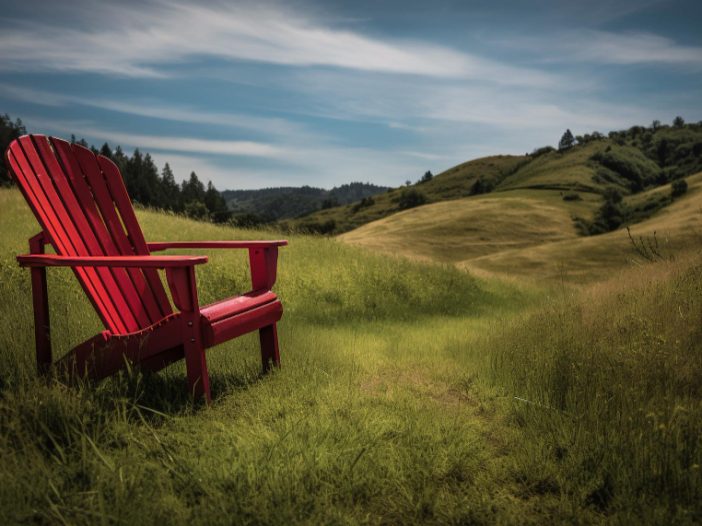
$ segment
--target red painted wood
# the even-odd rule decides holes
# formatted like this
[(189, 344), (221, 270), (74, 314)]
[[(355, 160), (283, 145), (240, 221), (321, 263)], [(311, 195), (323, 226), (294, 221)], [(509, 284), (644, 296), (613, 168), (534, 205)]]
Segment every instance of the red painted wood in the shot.
[[(152, 359), (171, 349), (178, 348), (181, 344), (181, 326), (183, 321), (180, 312), (169, 316), (157, 324), (129, 335), (113, 335), (108, 332), (101, 333), (74, 348), (57, 363), (63, 369), (80, 376), (88, 375), (95, 379), (101, 379), (111, 375), (124, 367), (124, 359), (128, 360), (133, 365), (139, 365), (144, 361)], [(150, 343), (145, 346), (145, 340)]]
[(252, 288), (255, 290), (265, 289), (270, 290), (273, 286), (276, 280), (277, 258), (278, 252), (276, 247), (268, 247), (264, 248), (249, 248), (249, 256), (252, 284)]
[[(55, 156), (46, 137), (35, 135), (33, 143), (41, 157), (49, 177), (53, 182), (58, 194), (66, 208), (67, 214), (71, 217), (74, 228), (72, 235), (83, 243), (84, 250), (77, 250), (76, 255), (101, 255), (105, 253), (88, 221), (87, 216), (77, 199), (64, 172)], [(134, 293), (122, 293), (123, 288), (129, 290), (130, 286), (129, 277), (123, 269), (112, 270), (101, 268), (96, 272), (99, 281), (93, 284), (96, 290), (104, 291), (105, 295), (111, 297), (116, 309), (124, 308), (131, 302), (139, 302), (139, 297)], [(153, 321), (135, 316), (136, 326), (129, 326), (133, 329), (139, 326), (149, 325)]]
[(220, 301), (201, 308), (201, 315), (208, 319), (210, 323), (239, 314), (240, 313), (276, 300), (277, 296), (271, 291), (261, 290), (263, 291), (255, 291), (242, 295)]
[[(43, 136), (33, 137), (27, 136), (19, 139), (24, 153), (31, 166), (32, 171), (37, 177), (44, 191), (48, 205), (60, 221), (61, 227), (58, 231), (58, 236), (65, 236), (64, 241), (66, 247), (63, 253), (69, 255), (89, 254), (89, 250), (80, 233), (80, 226), (75, 222), (74, 215), (80, 216), (80, 208), (71, 208), (73, 204), (69, 199), (70, 193), (62, 195), (61, 188), (57, 188), (50, 171), (42, 161), (35, 145), (37, 141), (46, 140)], [(128, 305), (124, 298), (114, 289), (107, 289), (108, 294), (103, 294), (103, 301), (112, 301), (117, 313), (127, 330), (134, 330), (138, 328), (138, 323), (128, 310)], [(90, 269), (85, 274), (95, 292), (99, 294), (105, 287), (103, 280), (107, 278), (110, 273), (100, 270)]]
[(261, 306), (257, 308), (246, 311), (229, 318), (224, 319), (211, 323), (207, 319), (203, 324), (203, 332), (206, 346), (210, 347), (279, 321), (282, 316), (283, 309), (280, 301), (275, 301)]
[[(31, 166), (24, 155), (20, 142), (16, 140), (10, 147), (8, 157), (12, 171), (44, 231), (49, 232), (51, 237), (54, 249), (59, 253), (75, 253), (75, 248), (67, 239), (63, 224), (48, 201), (43, 187), (39, 182), (39, 175), (45, 173), (35, 174)], [(88, 297), (92, 299), (105, 324), (110, 330), (125, 332), (126, 328), (122, 320), (117, 314), (114, 304), (110, 298), (100, 291), (95, 289), (93, 282), (96, 270), (77, 268), (75, 272)]]
[[(51, 362), (48, 303), (44, 266), (70, 266), (108, 329), (74, 348), (59, 362), (64, 369), (101, 379), (124, 367), (125, 360), (155, 372), (176, 360), (185, 358), (190, 392), (210, 401), (210, 388), (205, 353), (206, 348), (251, 331), (259, 330), (263, 368), (280, 363), (276, 324), (282, 315), (282, 304), (270, 290), (276, 279), (277, 247), (286, 245), (288, 241), (209, 241), (146, 243), (117, 167), (110, 161), (84, 148), (58, 139), (41, 136), (24, 136), (11, 144), (6, 153), (6, 160), (22, 192), (44, 231), (30, 240), (30, 254), (16, 257), (21, 266), (31, 267), (38, 367), (42, 368)], [(150, 256), (150, 250), (164, 250), (170, 248), (248, 248), (254, 291), (199, 308), (194, 266), (207, 262), (206, 256)], [(164, 268), (173, 301), (179, 312), (174, 313), (156, 271)], [(58, 254), (43, 254), (43, 247), (49, 240)]]
[(270, 368), (271, 364), (277, 367), (280, 367), (280, 358), (277, 333), (277, 327), (275, 323), (259, 329), (259, 335), (261, 350), (262, 366), (262, 370), (265, 374)]
[(204, 396), (207, 402), (211, 401), (210, 385), (205, 353), (205, 345), (203, 341), (201, 330), (201, 320), (194, 267), (167, 269), (167, 278), (176, 305), (181, 311), (183, 317), (182, 332), (182, 337), (189, 391), (196, 398)]
[[(59, 163), (65, 173), (76, 198), (84, 213), (100, 248), (92, 255), (119, 254), (103, 222), (90, 189), (71, 150), (70, 143), (59, 139), (50, 138), (50, 142)], [(103, 307), (96, 306), (96, 309), (103, 319), (115, 316), (114, 308), (109, 301), (102, 301)], [(106, 323), (106, 327), (115, 332), (119, 331)], [(91, 297), (93, 301), (100, 299)]]
[[(150, 253), (142, 231), (139, 225), (130, 199), (118, 168), (112, 161), (103, 156), (97, 155), (98, 163), (105, 176), (109, 191), (118, 210), (127, 231), (128, 237), (137, 255), (146, 255)], [(144, 271), (145, 280), (151, 291), (145, 298), (152, 319), (162, 316), (166, 316), (172, 313), (171, 306), (158, 274), (154, 270), (148, 269)]]
[[(52, 356), (50, 336), (50, 326), (46, 272), (44, 268), (36, 268), (31, 270), (31, 283), (32, 287), (35, 335), (37, 369), (42, 373), (47, 371), (52, 362)], [(29, 240), (30, 253), (35, 254), (43, 254), (44, 250), (45, 240), (43, 232), (36, 235)]]
[(205, 263), (209, 260), (207, 256), (184, 256), (178, 255), (156, 256), (66, 256), (51, 254), (31, 254), (17, 256), (17, 260), (21, 266), (32, 267), (60, 266), (81, 267), (144, 268), (158, 269), (181, 268)]
[(159, 242), (153, 242), (147, 243), (149, 251), (158, 251), (177, 248), (188, 249), (210, 248), (215, 249), (240, 249), (261, 248), (279, 246), (284, 246), (289, 243), (285, 240), (278, 240), (274, 241), (189, 241), (181, 242), (177, 241)]
[[(103, 174), (92, 151), (81, 146), (73, 144), (71, 148), (90, 187), (108, 231), (120, 255), (135, 255), (134, 249), (129, 240), (115, 209), (114, 203), (110, 194)], [(135, 270), (128, 273), (132, 283), (122, 283), (119, 292), (124, 295), (129, 313), (135, 320), (136, 328), (147, 326), (159, 317), (156, 313), (151, 317), (146, 304), (142, 298), (150, 298), (153, 302), (153, 295), (142, 274)]]

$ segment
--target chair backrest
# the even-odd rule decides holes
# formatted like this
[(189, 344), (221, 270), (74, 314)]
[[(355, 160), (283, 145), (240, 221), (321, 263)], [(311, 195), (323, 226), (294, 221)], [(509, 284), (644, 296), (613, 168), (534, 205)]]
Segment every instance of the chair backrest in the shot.
[[(101, 155), (95, 155), (90, 149), (55, 138), (41, 135), (25, 135), (12, 142), (6, 153), (6, 159), (19, 187), (57, 254), (69, 256), (136, 255), (149, 255), (148, 249), (118, 168), (112, 161)], [(136, 269), (75, 267), (74, 272), (108, 330), (116, 334), (124, 334), (137, 331), (157, 322), (173, 312), (162, 283), (155, 269)]]

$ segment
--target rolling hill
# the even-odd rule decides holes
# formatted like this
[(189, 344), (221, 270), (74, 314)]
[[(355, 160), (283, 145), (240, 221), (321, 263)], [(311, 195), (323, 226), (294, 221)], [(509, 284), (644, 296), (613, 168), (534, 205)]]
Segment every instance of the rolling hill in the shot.
[[(596, 236), (579, 236), (571, 218), (592, 213), (599, 201), (597, 194), (584, 194), (581, 201), (564, 201), (557, 190), (509, 190), (452, 201), (431, 204), (398, 213), (339, 236), (342, 241), (376, 251), (453, 264), (479, 274), (491, 274), (532, 279), (566, 279), (570, 281), (591, 281), (631, 262), (637, 255), (626, 231), (622, 229)], [(654, 232), (662, 255), (672, 255), (691, 246), (699, 245), (702, 238), (702, 172), (686, 178), (689, 192), (647, 218), (630, 226), (632, 236), (655, 243)], [(639, 207), (669, 196), (672, 188), (669, 184), (624, 198), (624, 206)]]
[[(614, 190), (623, 196), (634, 195), (692, 174), (702, 170), (702, 125), (689, 124), (678, 127), (661, 126), (648, 128), (635, 126), (627, 130), (611, 132), (607, 138), (599, 134), (582, 138), (580, 143), (564, 151), (557, 151), (552, 148), (541, 148), (525, 156), (495, 156), (476, 159), (451, 168), (427, 181), (421, 181), (409, 186), (395, 189), (352, 204), (322, 210), (281, 224), (285, 228), (329, 234), (340, 234), (407, 209), (427, 203), (457, 200), (472, 196), (523, 190), (531, 191), (528, 196), (552, 202), (556, 190), (563, 199), (582, 202), (578, 205), (567, 204), (563, 208), (579, 226), (580, 234), (587, 231), (586, 224), (591, 221), (605, 194)], [(636, 220), (641, 220), (665, 203), (649, 207), (634, 214)], [(541, 197), (533, 191), (549, 191)], [(522, 199), (523, 194), (508, 194)]]

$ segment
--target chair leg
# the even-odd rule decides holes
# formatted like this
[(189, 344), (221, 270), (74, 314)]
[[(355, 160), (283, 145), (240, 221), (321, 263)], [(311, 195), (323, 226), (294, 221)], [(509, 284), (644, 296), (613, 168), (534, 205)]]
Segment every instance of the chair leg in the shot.
[(211, 402), (211, 397), (209, 377), (206, 361), (205, 350), (199, 338), (193, 338), (185, 342), (184, 347), (189, 393), (190, 392), (196, 400), (204, 395), (205, 399), (208, 404)]
[(259, 329), (259, 335), (261, 347), (262, 369), (264, 373), (269, 370), (272, 362), (276, 367), (280, 367), (280, 358), (277, 334), (277, 328), (275, 323)]
[(47, 282), (45, 268), (31, 268), (31, 277), (35, 332), (36, 358), (39, 373), (44, 373), (48, 370), (52, 362), (52, 354), (50, 336), (50, 329), (48, 299)]

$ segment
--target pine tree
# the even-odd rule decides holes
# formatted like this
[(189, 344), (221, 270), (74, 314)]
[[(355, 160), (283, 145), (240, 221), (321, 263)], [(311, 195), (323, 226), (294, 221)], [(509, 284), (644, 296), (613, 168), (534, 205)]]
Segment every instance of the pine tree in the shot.
[(575, 139), (571, 131), (568, 129), (564, 133), (560, 140), (558, 148), (560, 152), (571, 148), (574, 144)]
[(164, 208), (178, 212), (182, 212), (183, 208), (181, 200), (181, 195), (180, 188), (175, 179), (173, 172), (168, 163), (166, 163), (163, 168), (161, 174), (160, 184)]

